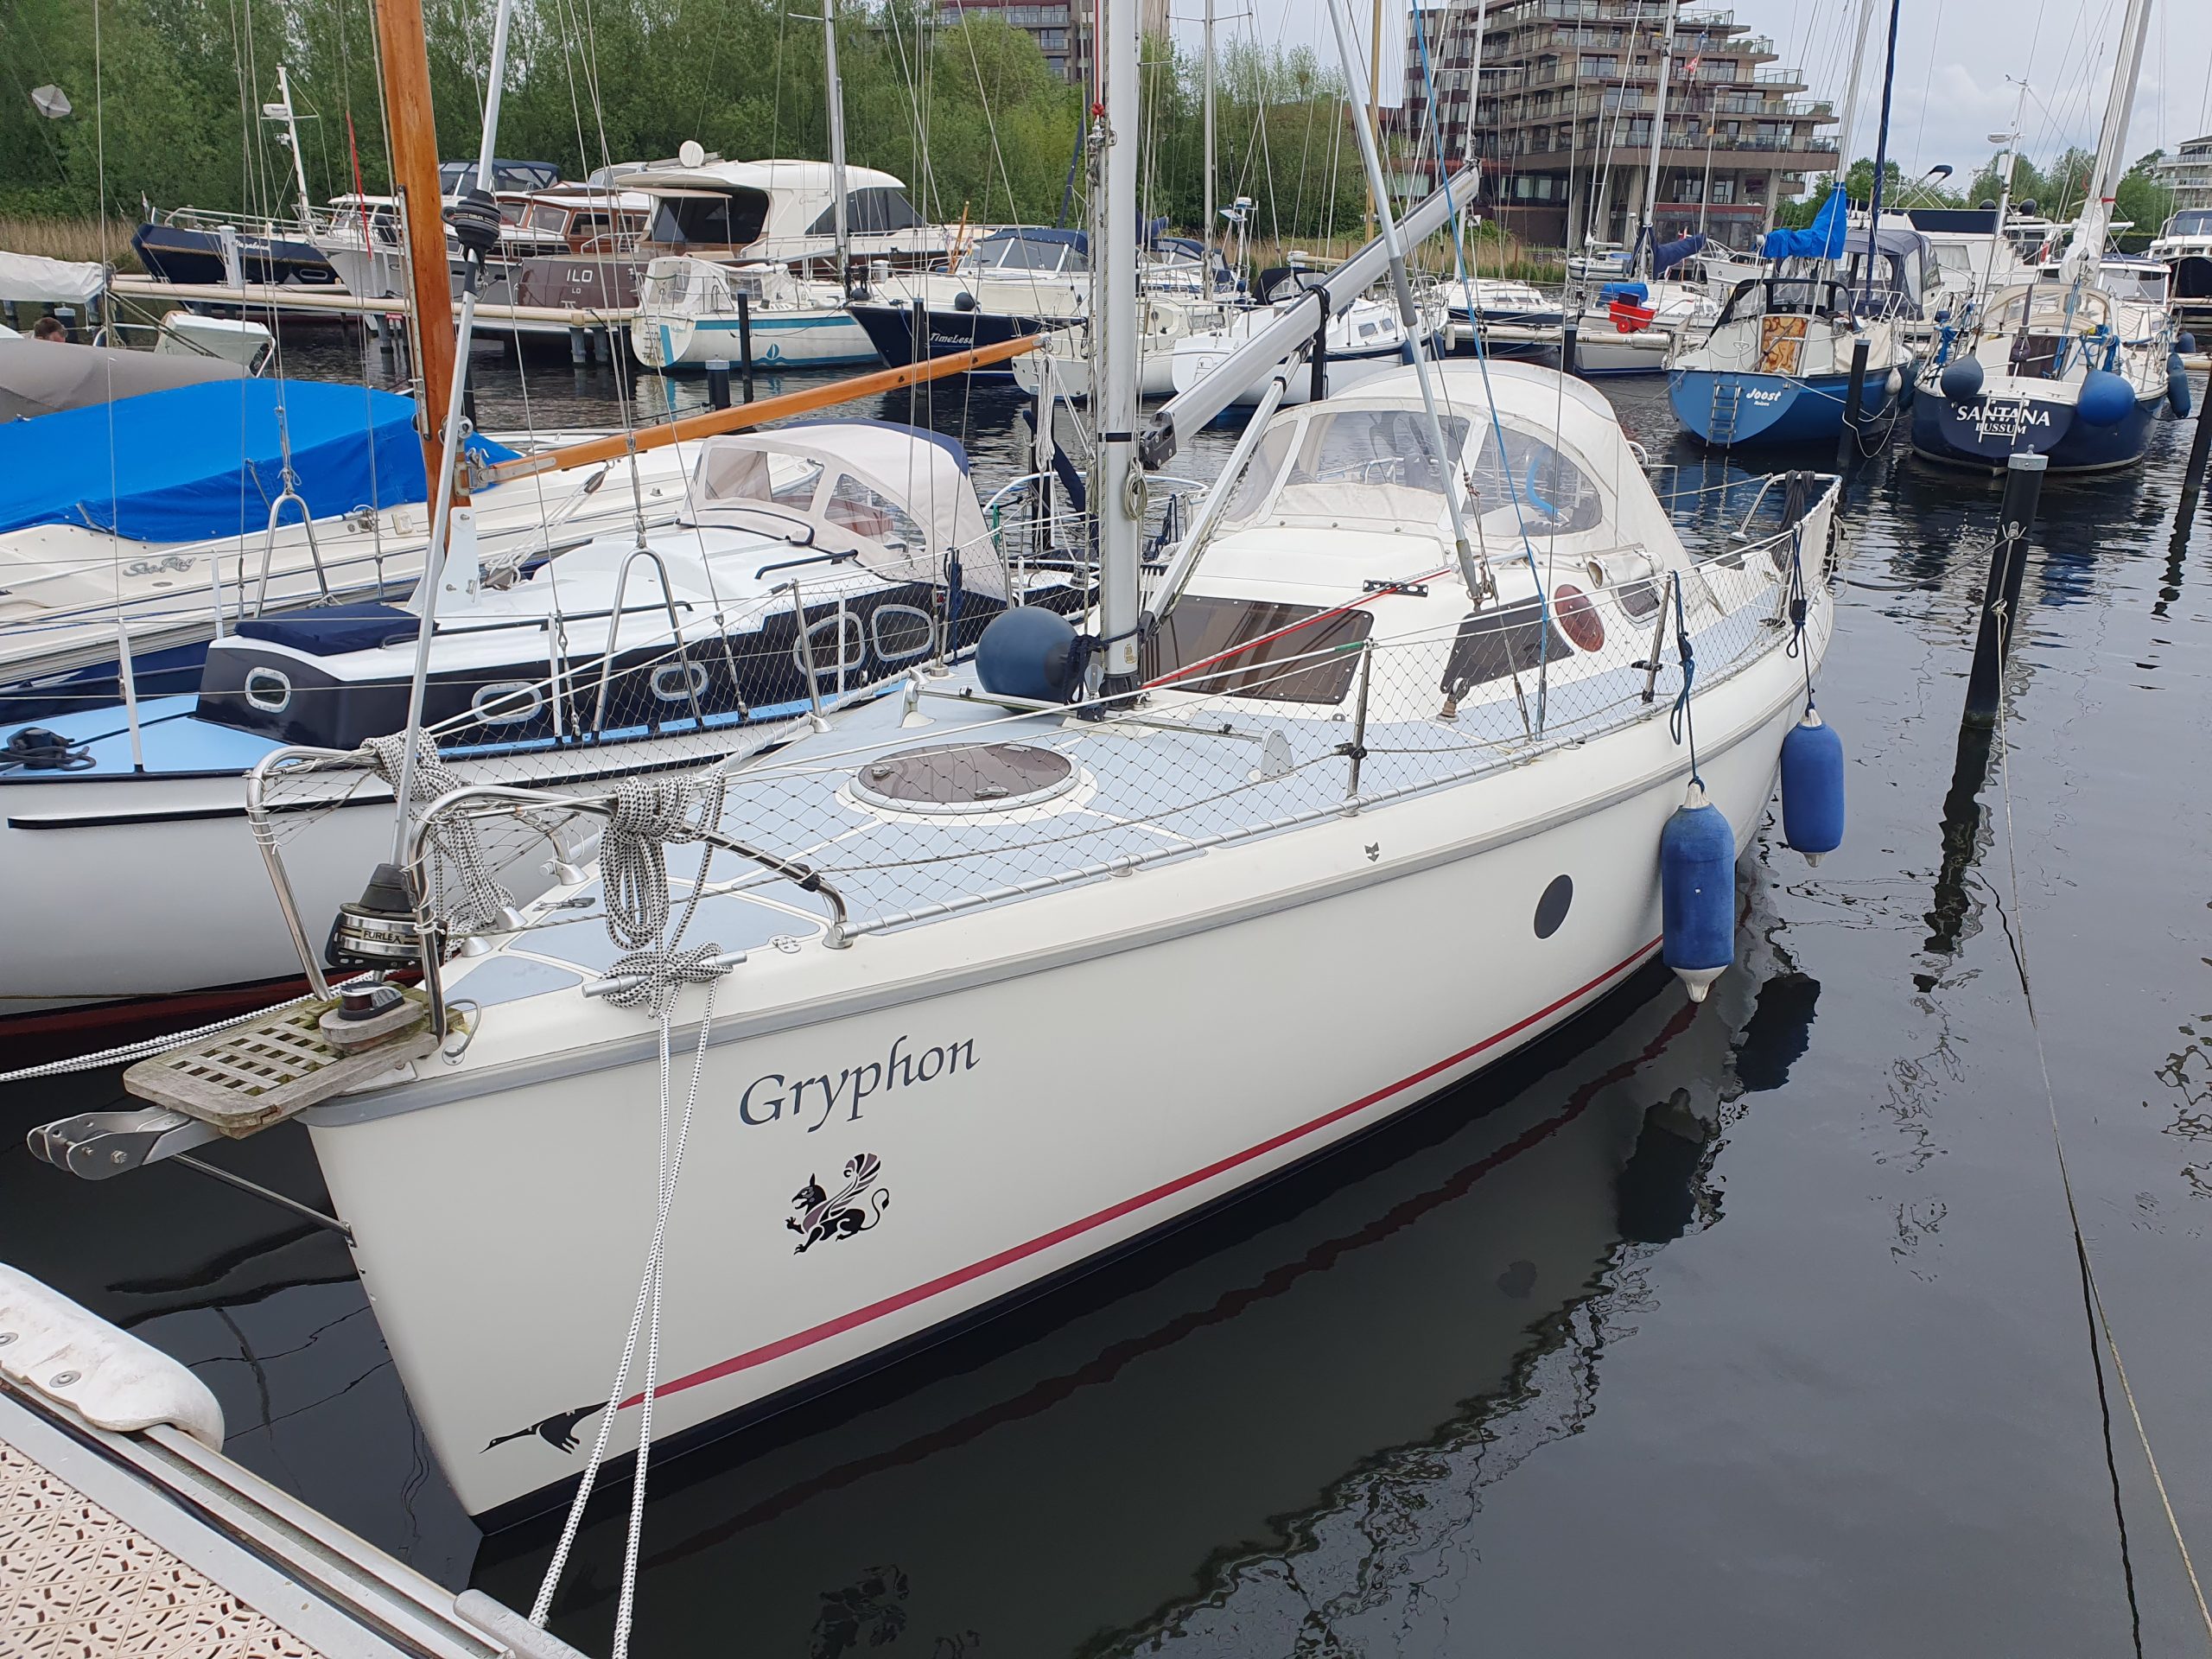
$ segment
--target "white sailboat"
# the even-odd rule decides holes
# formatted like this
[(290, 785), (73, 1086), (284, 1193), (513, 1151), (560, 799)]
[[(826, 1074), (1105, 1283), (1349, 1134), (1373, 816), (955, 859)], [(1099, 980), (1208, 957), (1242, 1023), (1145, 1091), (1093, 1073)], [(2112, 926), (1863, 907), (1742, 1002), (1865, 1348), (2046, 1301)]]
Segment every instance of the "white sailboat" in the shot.
[[(1701, 555), (1684, 547), (1610, 407), (1586, 386), (1530, 366), (1418, 363), (1325, 402), (1282, 410), (1283, 371), (1171, 563), (1147, 591), (1141, 563), (1145, 472), (1313, 330), (1330, 297), (1309, 295), (1153, 418), (1139, 455), (1133, 257), (1139, 112), (1135, 8), (1109, 5), (1099, 139), (1098, 598), (1084, 632), (1033, 607), (1000, 619), (973, 663), (838, 716), (774, 753), (597, 800), (481, 787), (447, 794), (406, 838), (416, 911), (352, 907), (346, 937), (418, 945), (425, 988), (389, 1011), (385, 1040), (255, 1090), (251, 1112), (305, 1122), (417, 1416), (467, 1509), (490, 1516), (544, 1503), (602, 1454), (628, 1455), (650, 1401), (656, 1434), (735, 1423), (1008, 1304), (1363, 1130), (1569, 1019), (1662, 948), (1661, 836), (1690, 790), (1747, 839), (1830, 634), (1833, 482), (1761, 493), (1737, 537)], [(194, 1143), (223, 1113), (219, 1045), (267, 1036), (214, 1038), (133, 1069), (146, 1112), (48, 1125), (33, 1141), (49, 1160), (101, 1176)], [(603, 828), (599, 866), (564, 862), (550, 892), (467, 938), (436, 897), (468, 886), (471, 853)], [(1386, 270), (1407, 317), (1403, 246), (1443, 226), (1473, 182), (1462, 178), (1395, 223), (1365, 124), (1358, 127), (1383, 238), (1332, 278), (1357, 293)], [(1727, 857), (1705, 871), (1704, 913), (1733, 931)], [(666, 1094), (665, 1044), (696, 1047), (696, 1082)], [(642, 1370), (618, 1358), (650, 1303), (656, 1339)], [(664, 848), (698, 841), (701, 861), (660, 887)], [(309, 1004), (288, 1029), (361, 1033)], [(1662, 645), (1695, 652), (1695, 685), (1659, 665)], [(1697, 993), (1720, 969), (1667, 948)], [(301, 753), (271, 765), (316, 773), (347, 758)]]

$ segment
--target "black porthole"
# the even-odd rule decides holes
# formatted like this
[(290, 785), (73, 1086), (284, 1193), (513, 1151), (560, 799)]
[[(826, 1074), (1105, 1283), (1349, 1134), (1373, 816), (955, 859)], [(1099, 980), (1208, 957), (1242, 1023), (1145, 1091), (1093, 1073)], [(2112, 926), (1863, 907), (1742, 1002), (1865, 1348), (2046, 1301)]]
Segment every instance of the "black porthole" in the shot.
[(1562, 874), (1554, 880), (1543, 893), (1535, 909), (1534, 924), (1536, 938), (1548, 938), (1558, 931), (1567, 916), (1573, 899), (1573, 883), (1569, 875)]

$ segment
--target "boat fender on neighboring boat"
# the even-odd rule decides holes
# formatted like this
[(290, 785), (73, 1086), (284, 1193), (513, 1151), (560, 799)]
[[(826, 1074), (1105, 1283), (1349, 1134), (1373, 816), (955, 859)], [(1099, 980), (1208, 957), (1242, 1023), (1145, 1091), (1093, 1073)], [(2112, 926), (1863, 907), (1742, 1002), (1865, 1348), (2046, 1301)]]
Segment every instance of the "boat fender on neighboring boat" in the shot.
[(2192, 333), (2183, 332), (2177, 336), (2177, 345), (2179, 351), (2185, 355), (2194, 355), (2197, 349), (2196, 341)]
[(1908, 354), (1901, 365), (1902, 385), (1894, 384), (1899, 376), (1893, 372), (1893, 390), (1897, 397), (1900, 409), (1910, 408), (1915, 397), (1919, 369), (1916, 359)]
[(2192, 405), (2192, 393), (2183, 355), (2177, 349), (2170, 353), (2167, 363), (2168, 375), (2167, 399), (2174, 416), (2183, 419), (2190, 415)]
[(987, 692), (1033, 701), (1067, 702), (1073, 691), (1077, 637), (1073, 625), (1059, 613), (1040, 607), (1025, 606), (1003, 611), (985, 626), (976, 645), (976, 664), (979, 682)]
[(2107, 370), (2092, 369), (2085, 375), (2076, 402), (2076, 416), (2089, 426), (2112, 427), (2125, 419), (2136, 405), (2133, 389), (2126, 378)]
[(975, 293), (963, 289), (954, 295), (952, 302), (954, 310), (964, 313), (972, 312), (977, 308), (978, 302)]
[(1673, 812), (1662, 830), (1660, 845), (1663, 960), (1683, 982), (1692, 1001), (1702, 1003), (1712, 984), (1733, 960), (1735, 843), (1726, 817), (1707, 798), (1702, 784), (1693, 779), (1683, 804)]
[(1944, 368), (1939, 380), (1940, 389), (1946, 398), (1954, 403), (1970, 402), (1980, 394), (1985, 378), (1983, 366), (1978, 359), (1969, 355), (1959, 358)]
[(1845, 781), (1843, 747), (1836, 730), (1824, 722), (1815, 709), (1808, 706), (1800, 721), (1783, 739), (1780, 766), (1785, 841), (1814, 865), (1842, 843), (1845, 821)]
[(1885, 391), (1890, 397), (1898, 396), (1904, 384), (1904, 378), (1899, 368), (1893, 366), (1888, 374), (1885, 383)]

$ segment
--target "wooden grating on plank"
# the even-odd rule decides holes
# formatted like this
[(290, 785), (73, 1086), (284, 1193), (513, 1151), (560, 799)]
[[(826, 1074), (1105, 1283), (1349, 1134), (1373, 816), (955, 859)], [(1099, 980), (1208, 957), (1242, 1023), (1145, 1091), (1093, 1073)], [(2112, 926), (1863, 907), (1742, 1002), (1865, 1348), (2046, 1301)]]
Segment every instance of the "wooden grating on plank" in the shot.
[(330, 1003), (310, 1001), (276, 1013), (253, 1024), (221, 1032), (137, 1064), (124, 1072), (124, 1085), (134, 1096), (194, 1116), (233, 1139), (249, 1135), (433, 1050), (436, 1042), (429, 1029), (426, 1007), (419, 1021), (367, 1049), (346, 1053), (328, 1043), (317, 1024)]

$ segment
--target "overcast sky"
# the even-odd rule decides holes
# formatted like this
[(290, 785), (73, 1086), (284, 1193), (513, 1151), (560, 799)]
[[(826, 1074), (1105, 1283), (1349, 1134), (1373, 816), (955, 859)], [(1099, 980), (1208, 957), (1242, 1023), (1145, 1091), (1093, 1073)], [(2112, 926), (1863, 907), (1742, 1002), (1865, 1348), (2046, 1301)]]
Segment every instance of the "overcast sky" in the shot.
[[(1901, 0), (1891, 149), (1909, 177), (1948, 162), (1963, 181), (1989, 156), (1988, 134), (2010, 129), (2022, 102), (2019, 82), (2029, 86), (2020, 126), (2024, 153), (2044, 162), (2073, 143), (2094, 149), (2101, 124), (2124, 0)], [(2204, 0), (2153, 0), (2143, 68), (2126, 142), (2129, 158), (2212, 131), (2212, 6)], [(1800, 67), (1814, 94), (1842, 105), (1858, 0), (1737, 0), (1737, 19), (1776, 39), (1781, 66)], [(1310, 44), (1330, 63), (1336, 54), (1323, 0), (1215, 0), (1220, 32)], [(1889, 5), (1877, 0), (1853, 153), (1872, 154)], [(1395, 103), (1404, 28), (1401, 0), (1386, 0), (1384, 101)], [(1170, 0), (1178, 35), (1197, 41), (1203, 0)], [(1372, 0), (1343, 0), (1365, 34)]]

